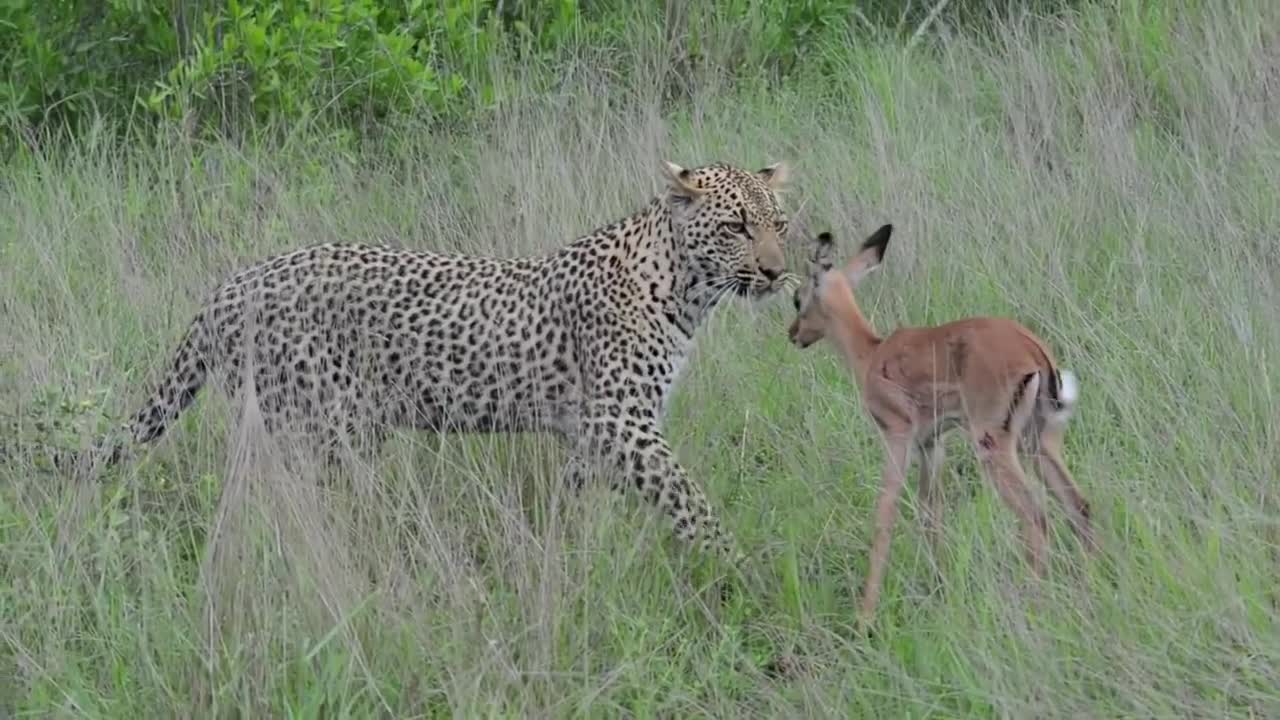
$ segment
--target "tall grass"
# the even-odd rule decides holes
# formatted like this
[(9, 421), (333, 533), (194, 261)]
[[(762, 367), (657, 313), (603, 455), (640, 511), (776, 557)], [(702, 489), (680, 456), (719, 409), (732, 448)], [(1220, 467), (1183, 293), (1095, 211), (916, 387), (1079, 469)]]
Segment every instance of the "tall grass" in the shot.
[[(1009, 21), (990, 42), (955, 35), (914, 49), (857, 39), (825, 50), (836, 79), (799, 77), (777, 89), (697, 75), (687, 102), (666, 105), (657, 86), (616, 82), (606, 68), (582, 66), (551, 95), (521, 99), (467, 132), (433, 136), (406, 122), (372, 152), (304, 131), (275, 144), (199, 143), (180, 137), (126, 146), (93, 136), (13, 159), (0, 186), (0, 404), (7, 416), (0, 472), (0, 711), (48, 716), (443, 716), (1272, 717), (1280, 715), (1280, 426), (1270, 370), (1280, 348), (1276, 279), (1280, 230), (1280, 5), (1207, 0), (1173, 6), (1124, 2), (1050, 21)], [(574, 501), (555, 482), (563, 451), (545, 438), (398, 435), (383, 456), (335, 478), (279, 461), (255, 419), (209, 393), (153, 451), (111, 473), (48, 466), (45, 447), (82, 445), (137, 404), (205, 292), (239, 264), (321, 239), (512, 255), (544, 251), (633, 210), (658, 189), (659, 157), (690, 165), (722, 158), (750, 168), (780, 158), (794, 164), (795, 264), (808, 234), (831, 227), (847, 248), (882, 221), (898, 226), (883, 276), (867, 284), (862, 302), (881, 330), (981, 313), (1014, 315), (1042, 334), (1082, 380), (1082, 405), (1068, 438), (1068, 462), (1094, 506), (1106, 555), (1088, 563), (1055, 512), (1052, 577), (1035, 583), (1020, 559), (1014, 524), (957, 440), (946, 473), (946, 548), (934, 569), (907, 492), (874, 637), (856, 637), (852, 625), (882, 454), (845, 372), (824, 348), (800, 352), (785, 343), (788, 299), (727, 307), (706, 327), (667, 424), (679, 456), (774, 583), (760, 593), (721, 600), (669, 540), (663, 521), (599, 490)], [(657, 41), (643, 60), (665, 69)], [(765, 672), (781, 657), (793, 667), (781, 676)]]

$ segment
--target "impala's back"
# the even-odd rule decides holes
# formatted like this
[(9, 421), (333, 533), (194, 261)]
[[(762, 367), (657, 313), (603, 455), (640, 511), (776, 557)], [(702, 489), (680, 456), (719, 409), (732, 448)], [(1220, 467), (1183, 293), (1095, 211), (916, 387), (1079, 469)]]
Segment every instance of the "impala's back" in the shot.
[(1041, 373), (1038, 397), (1046, 411), (1063, 406), (1061, 375), (1044, 343), (1019, 323), (1005, 318), (980, 317), (960, 320), (928, 328), (902, 328), (889, 335), (879, 345), (868, 366), (865, 385), (873, 393), (901, 393), (918, 407), (921, 416), (945, 419), (1007, 412), (1005, 393), (1034, 373)]

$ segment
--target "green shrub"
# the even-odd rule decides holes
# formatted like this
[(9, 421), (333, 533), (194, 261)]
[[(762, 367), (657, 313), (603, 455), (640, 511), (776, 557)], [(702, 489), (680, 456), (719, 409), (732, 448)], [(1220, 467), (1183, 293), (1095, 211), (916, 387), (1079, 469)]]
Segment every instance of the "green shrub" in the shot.
[(35, 123), (60, 122), (96, 113), (110, 116), (127, 113), (142, 90), (179, 56), (178, 35), (168, 4), (150, 0), (0, 0), (0, 61), (5, 69), (0, 85), (0, 111)]
[[(187, 117), (226, 132), (267, 122), (288, 126), (304, 119), (320, 118), (350, 124), (408, 112), (440, 119), (462, 118), (496, 100), (492, 61), (508, 51), (521, 62), (554, 68), (583, 48), (602, 50), (617, 63), (608, 69), (623, 74), (639, 71), (626, 61), (629, 49), (656, 30), (672, 41), (673, 67), (684, 69), (705, 63), (751, 78), (771, 79), (805, 71), (830, 74), (837, 65), (822, 62), (831, 55), (814, 49), (849, 46), (851, 37), (871, 28), (913, 33), (935, 5), (894, 0), (729, 0), (678, 7), (665, 2), (545, 0), (0, 0), (0, 58), (7, 69), (0, 83), (0, 111), (31, 126), (77, 126), (91, 118)], [(940, 23), (979, 24), (1015, 7), (1048, 13), (1076, 4), (1078, 0), (1029, 0), (1023, 3), (954, 1), (942, 9)]]
[(294, 119), (332, 112), (345, 116), (358, 112), (375, 118), (392, 111), (427, 108), (442, 113), (467, 89), (462, 74), (443, 70), (440, 58), (447, 53), (467, 65), (488, 54), (495, 43), (495, 31), (477, 0), (465, 0), (446, 9), (417, 0), (400, 3), (359, 0), (228, 0), (225, 11), (205, 18), (204, 29), (191, 52), (162, 78), (145, 100), (149, 109), (170, 114), (193, 109), (237, 118), (247, 113), (257, 120)]

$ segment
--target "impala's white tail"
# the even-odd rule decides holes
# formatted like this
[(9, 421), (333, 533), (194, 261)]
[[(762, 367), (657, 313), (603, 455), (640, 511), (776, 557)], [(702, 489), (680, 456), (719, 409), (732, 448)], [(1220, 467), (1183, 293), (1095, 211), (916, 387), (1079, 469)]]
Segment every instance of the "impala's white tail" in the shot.
[(1073, 407), (1078, 397), (1079, 387), (1076, 376), (1069, 370), (1059, 370), (1061, 386), (1059, 399), (1065, 405)]
[(1048, 385), (1047, 392), (1049, 401), (1046, 415), (1049, 420), (1057, 424), (1065, 424), (1073, 414), (1079, 394), (1079, 383), (1074, 373), (1069, 370), (1061, 369), (1050, 370), (1051, 376), (1051, 381)]

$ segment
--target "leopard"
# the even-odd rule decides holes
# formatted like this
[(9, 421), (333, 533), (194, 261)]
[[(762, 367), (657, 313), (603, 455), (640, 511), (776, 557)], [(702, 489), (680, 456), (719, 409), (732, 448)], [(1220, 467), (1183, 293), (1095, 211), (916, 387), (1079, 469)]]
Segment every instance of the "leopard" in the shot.
[(663, 430), (672, 394), (708, 315), (727, 300), (760, 301), (795, 279), (783, 258), (789, 219), (780, 201), (790, 171), (783, 161), (753, 171), (720, 162), (688, 168), (663, 160), (661, 189), (639, 210), (550, 251), (516, 257), (440, 253), (358, 242), (318, 243), (266, 258), (232, 274), (213, 290), (195, 314), (147, 400), (121, 428), (135, 449), (158, 440), (212, 379), (231, 400), (253, 397), (267, 435), (312, 438), (328, 449), (344, 445), (375, 453), (393, 428), (440, 433), (549, 433), (568, 447), (562, 478), (576, 491), (603, 470), (613, 490), (638, 496), (668, 520), (679, 544), (743, 563), (745, 556), (697, 481), (683, 468)]

